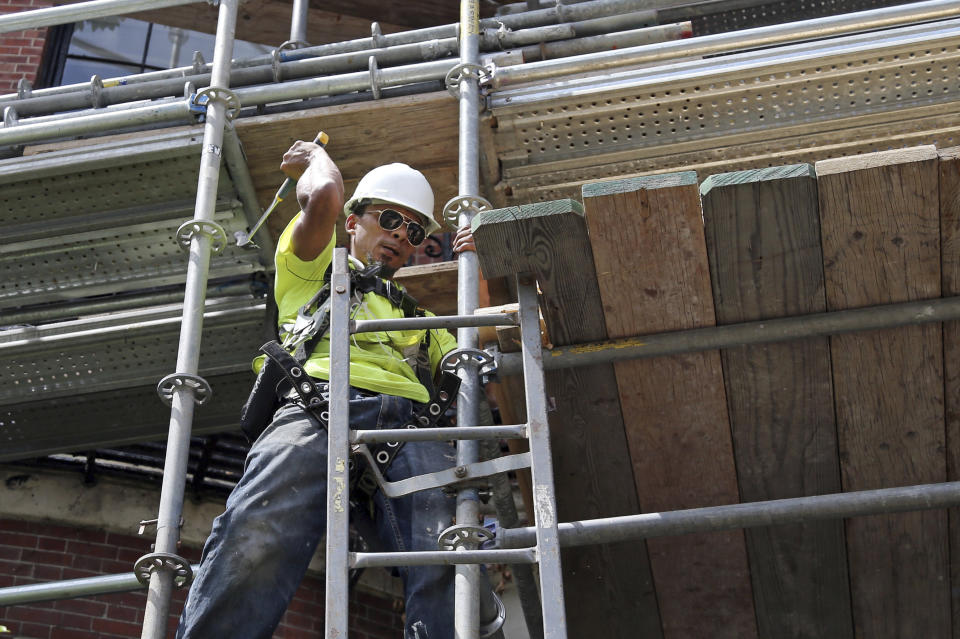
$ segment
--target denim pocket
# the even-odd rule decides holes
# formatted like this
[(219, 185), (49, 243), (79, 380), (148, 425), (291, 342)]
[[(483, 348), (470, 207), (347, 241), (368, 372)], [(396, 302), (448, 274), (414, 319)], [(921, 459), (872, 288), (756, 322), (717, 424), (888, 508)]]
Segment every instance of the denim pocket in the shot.
[(377, 429), (389, 429), (402, 427), (405, 422), (409, 420), (412, 415), (412, 404), (411, 400), (401, 397), (389, 395), (380, 395), (381, 403), (377, 423)]

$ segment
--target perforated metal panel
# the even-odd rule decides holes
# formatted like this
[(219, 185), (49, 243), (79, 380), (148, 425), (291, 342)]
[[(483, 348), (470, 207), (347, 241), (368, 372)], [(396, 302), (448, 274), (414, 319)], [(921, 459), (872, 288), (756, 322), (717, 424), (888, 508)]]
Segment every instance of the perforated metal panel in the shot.
[[(0, 406), (107, 390), (115, 391), (145, 385), (155, 388), (158, 380), (175, 371), (182, 309), (180, 304), (148, 309), (128, 311), (35, 327), (21, 327), (0, 332)], [(250, 370), (250, 359), (264, 340), (266, 312), (264, 300), (243, 298), (210, 300), (205, 310), (200, 361), (200, 375), (216, 375)]]
[[(46, 399), (0, 407), (0, 463), (54, 453), (87, 450), (104, 446), (115, 446), (138, 441), (165, 440), (170, 420), (170, 409), (159, 401), (152, 385), (133, 388)], [(252, 383), (252, 373), (237, 373), (228, 375), (211, 376), (206, 378), (213, 388), (213, 394), (209, 401), (196, 409), (192, 433), (197, 435), (237, 430), (239, 411)]]
[[(187, 258), (173, 237), (178, 227), (193, 216), (202, 136), (194, 132), (151, 134), (131, 140), (0, 161), (0, 218), (4, 229), (0, 252), (0, 309), (167, 285), (185, 281)], [(227, 170), (221, 168), (216, 219), (231, 239), (233, 231), (246, 229), (247, 221)], [(231, 246), (210, 261), (212, 278), (249, 273), (263, 268), (256, 253)]]
[(960, 124), (954, 116), (960, 106), (960, 23), (953, 21), (935, 27), (926, 26), (717, 58), (495, 93), (492, 102), (498, 125), (496, 141), (503, 171), (503, 184), (516, 201), (543, 200), (569, 194), (571, 188), (587, 180), (684, 167), (729, 170), (730, 160), (746, 167), (753, 160), (769, 162), (792, 154), (790, 161), (808, 161), (870, 150), (880, 138), (885, 146), (924, 143), (953, 144)]
[(683, 7), (688, 10), (681, 16), (692, 21), (694, 35), (702, 35), (725, 32), (782, 23), (898, 5), (909, 4), (903, 0), (784, 0), (772, 2), (759, 0), (742, 0), (731, 2), (704, 2), (701, 6)]

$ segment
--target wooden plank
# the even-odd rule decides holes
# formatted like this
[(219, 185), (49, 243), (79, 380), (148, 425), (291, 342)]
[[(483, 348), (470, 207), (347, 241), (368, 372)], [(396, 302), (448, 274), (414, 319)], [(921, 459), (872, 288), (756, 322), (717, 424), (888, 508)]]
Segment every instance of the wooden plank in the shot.
[[(570, 200), (482, 212), (473, 223), (480, 264), (486, 279), (527, 271), (536, 273), (542, 294), (541, 308), (552, 342), (561, 345), (603, 339), (606, 335), (595, 271), (580, 204)], [(635, 492), (625, 489), (634, 482), (612, 366), (601, 365), (547, 373), (547, 394), (555, 408), (549, 415), (558, 503), (559, 522), (640, 512)], [(613, 637), (641, 636), (654, 638), (662, 636), (659, 615), (645, 546), (642, 541), (562, 550), (569, 637), (591, 637), (602, 631)]]
[[(352, 193), (361, 177), (372, 168), (391, 162), (404, 162), (423, 172), (433, 188), (435, 196), (435, 216), (439, 216), (444, 203), (457, 195), (457, 156), (458, 114), (455, 101), (445, 92), (358, 103), (246, 118), (236, 121), (236, 129), (244, 148), (260, 206), (267, 207), (284, 177), (279, 168), (283, 153), (298, 139), (312, 140), (320, 128), (330, 135), (328, 150), (343, 175), (347, 198)], [(299, 209), (294, 198), (289, 198), (270, 216), (268, 226), (275, 239)]]
[[(939, 151), (939, 195), (941, 242), (942, 294), (946, 296), (960, 295), (960, 147), (952, 147)], [(957, 481), (960, 477), (960, 371), (960, 322), (945, 322), (943, 326), (945, 413), (946, 425), (947, 481)], [(951, 594), (952, 629), (954, 639), (960, 638), (960, 574), (960, 509), (952, 508), (948, 512)]]
[[(710, 176), (700, 187), (718, 325), (825, 312), (825, 304), (816, 181), (812, 166), (806, 164)], [(742, 501), (748, 502), (841, 492), (828, 338), (818, 338), (788, 343), (723, 350), (721, 354)], [(837, 520), (787, 526), (756, 528), (745, 530), (760, 637), (853, 637), (843, 521)]]
[(404, 267), (400, 268), (395, 275), (395, 280), (403, 285), (411, 296), (417, 299), (421, 307), (428, 309), (438, 315), (448, 315), (457, 314), (458, 261), (450, 261)]
[[(827, 308), (833, 310), (938, 297), (941, 292), (937, 155), (934, 146), (817, 162)], [(946, 474), (941, 326), (925, 325), (836, 336), (830, 339), (842, 481), (847, 491), (945, 481)], [(855, 634), (866, 637), (946, 637), (951, 633), (947, 519), (944, 511), (926, 511), (915, 513), (857, 518), (846, 522)]]
[[(687, 172), (584, 186), (583, 197), (609, 338), (713, 325), (714, 319), (696, 173)], [(640, 503), (647, 512), (737, 503), (738, 499), (735, 468), (718, 351), (620, 363), (615, 368)], [(665, 638), (726, 637), (741, 639), (757, 635), (743, 532), (739, 531), (650, 539), (648, 545)]]

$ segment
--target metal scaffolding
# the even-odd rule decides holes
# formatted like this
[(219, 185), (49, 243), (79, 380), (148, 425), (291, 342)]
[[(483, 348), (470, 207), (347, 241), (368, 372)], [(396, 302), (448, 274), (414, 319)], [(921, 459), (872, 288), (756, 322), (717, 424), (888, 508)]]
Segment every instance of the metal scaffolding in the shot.
[[(566, 637), (559, 547), (707, 531), (960, 505), (960, 482), (743, 504), (579, 522), (558, 522), (553, 485), (543, 369), (614, 361), (960, 318), (958, 298), (926, 301), (579, 345), (541, 353), (536, 284), (530, 274), (517, 274), (520, 313), (477, 318), (479, 270), (476, 255), (468, 252), (459, 256), (457, 317), (350, 322), (349, 318), (349, 269), (344, 249), (335, 250), (332, 281), (330, 423), (329, 431), (326, 637), (347, 636), (348, 570), (353, 567), (435, 564), (456, 565), (456, 629), (459, 639), (478, 639), (481, 620), (491, 617), (490, 602), (480, 596), (480, 563), (539, 564), (544, 638)], [(443, 217), (457, 228), (470, 224), (477, 213), (493, 206), (480, 195), (479, 167), (481, 83), (503, 90), (491, 104), (505, 108), (545, 99), (541, 86), (505, 90), (507, 86), (688, 56), (720, 53), (960, 15), (960, 1), (937, 0), (849, 15), (664, 44), (670, 33), (638, 32), (656, 16), (625, 0), (598, 0), (504, 16), (502, 24), (523, 29), (497, 45), (519, 46), (548, 39), (588, 38), (592, 30), (630, 27), (626, 49), (577, 55), (595, 44), (580, 42), (560, 48), (563, 59), (502, 66), (481, 58), (481, 46), (496, 39), (479, 16), (478, 0), (462, 0), (458, 34), (448, 26), (385, 37), (375, 30), (370, 39), (317, 47), (307, 46), (307, 1), (295, 0), (289, 50), (270, 59), (231, 63), (238, 0), (221, 0), (213, 64), (191, 67), (187, 83), (210, 85), (200, 91), (188, 85), (186, 98), (173, 97), (184, 87), (183, 69), (136, 76), (126, 88), (79, 85), (0, 98), (6, 112), (0, 146), (158, 123), (192, 121), (202, 111), (205, 121), (194, 218), (177, 229), (177, 239), (190, 251), (176, 370), (162, 379), (157, 391), (171, 407), (167, 453), (154, 551), (137, 560), (133, 577), (115, 576), (0, 589), (0, 606), (128, 590), (147, 583), (149, 591), (142, 637), (164, 637), (172, 588), (189, 584), (193, 568), (176, 554), (186, 475), (186, 459), (195, 407), (212, 393), (208, 382), (197, 375), (211, 253), (223, 249), (227, 235), (215, 219), (221, 162), (238, 162), (239, 143), (229, 121), (244, 107), (318, 96), (442, 80), (459, 102), (458, 195), (444, 205)], [(492, 550), (480, 550), (478, 490), (473, 484), (458, 488), (456, 542), (437, 552), (367, 554), (348, 552), (349, 455), (352, 444), (458, 438), (456, 467), (447, 474), (420, 477), (393, 490), (421, 490), (529, 465), (533, 474), (535, 526), (500, 530)], [(408, 431), (350, 431), (348, 418), (349, 336), (356, 333), (388, 328), (457, 327), (458, 352), (470, 355), (457, 370), (462, 385), (457, 406), (457, 428)], [(523, 371), (526, 382), (527, 424), (482, 427), (480, 369), (474, 354), (492, 356), (501, 375)], [(0, 32), (194, 1), (98, 0), (0, 19)], [(520, 324), (523, 347), (520, 355), (480, 352), (476, 326)], [(494, 462), (481, 461), (479, 439), (528, 438), (531, 453)], [(248, 220), (257, 201), (247, 175), (237, 188)], [(29, 348), (45, 336), (29, 334), (0, 343), (0, 349)], [(99, 340), (116, 328), (107, 321), (87, 337)], [(573, 89), (562, 82), (551, 88), (553, 99)], [(50, 114), (92, 105), (95, 109), (65, 116)], [(431, 59), (442, 53), (458, 52), (458, 59)], [(231, 74), (245, 88), (230, 91)], [(956, 37), (956, 24), (947, 23), (948, 37)], [(366, 71), (343, 72), (356, 66), (358, 57)], [(378, 68), (377, 60), (405, 66)], [(171, 324), (169, 313), (151, 320)], [(341, 74), (317, 80), (313, 75), (332, 72)], [(653, 36), (659, 44), (635, 44)], [(915, 36), (909, 29), (890, 38)], [(147, 106), (136, 101), (157, 98)]]

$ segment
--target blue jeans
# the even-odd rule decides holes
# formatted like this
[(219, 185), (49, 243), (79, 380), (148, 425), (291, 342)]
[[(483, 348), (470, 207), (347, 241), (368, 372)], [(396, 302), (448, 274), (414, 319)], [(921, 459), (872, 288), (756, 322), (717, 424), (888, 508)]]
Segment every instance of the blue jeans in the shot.
[[(270, 638), (295, 593), (326, 527), (326, 477), (327, 433), (312, 415), (293, 402), (277, 410), (272, 422), (250, 449), (242, 477), (227, 500), (225, 512), (217, 517), (203, 551), (202, 559), (180, 620), (176, 638), (214, 639), (218, 637)], [(453, 523), (456, 499), (435, 488), (392, 500), (375, 493), (377, 531), (388, 551), (437, 550), (437, 535)], [(406, 636), (415, 637), (413, 627), (432, 639), (445, 639), (454, 637), (454, 568), (447, 566), (400, 567), (406, 602)], [(351, 388), (350, 421), (354, 429), (398, 428), (412, 415), (413, 405), (409, 399), (386, 395), (371, 396)], [(388, 480), (394, 481), (455, 466), (455, 449), (446, 442), (405, 443), (386, 474)]]

